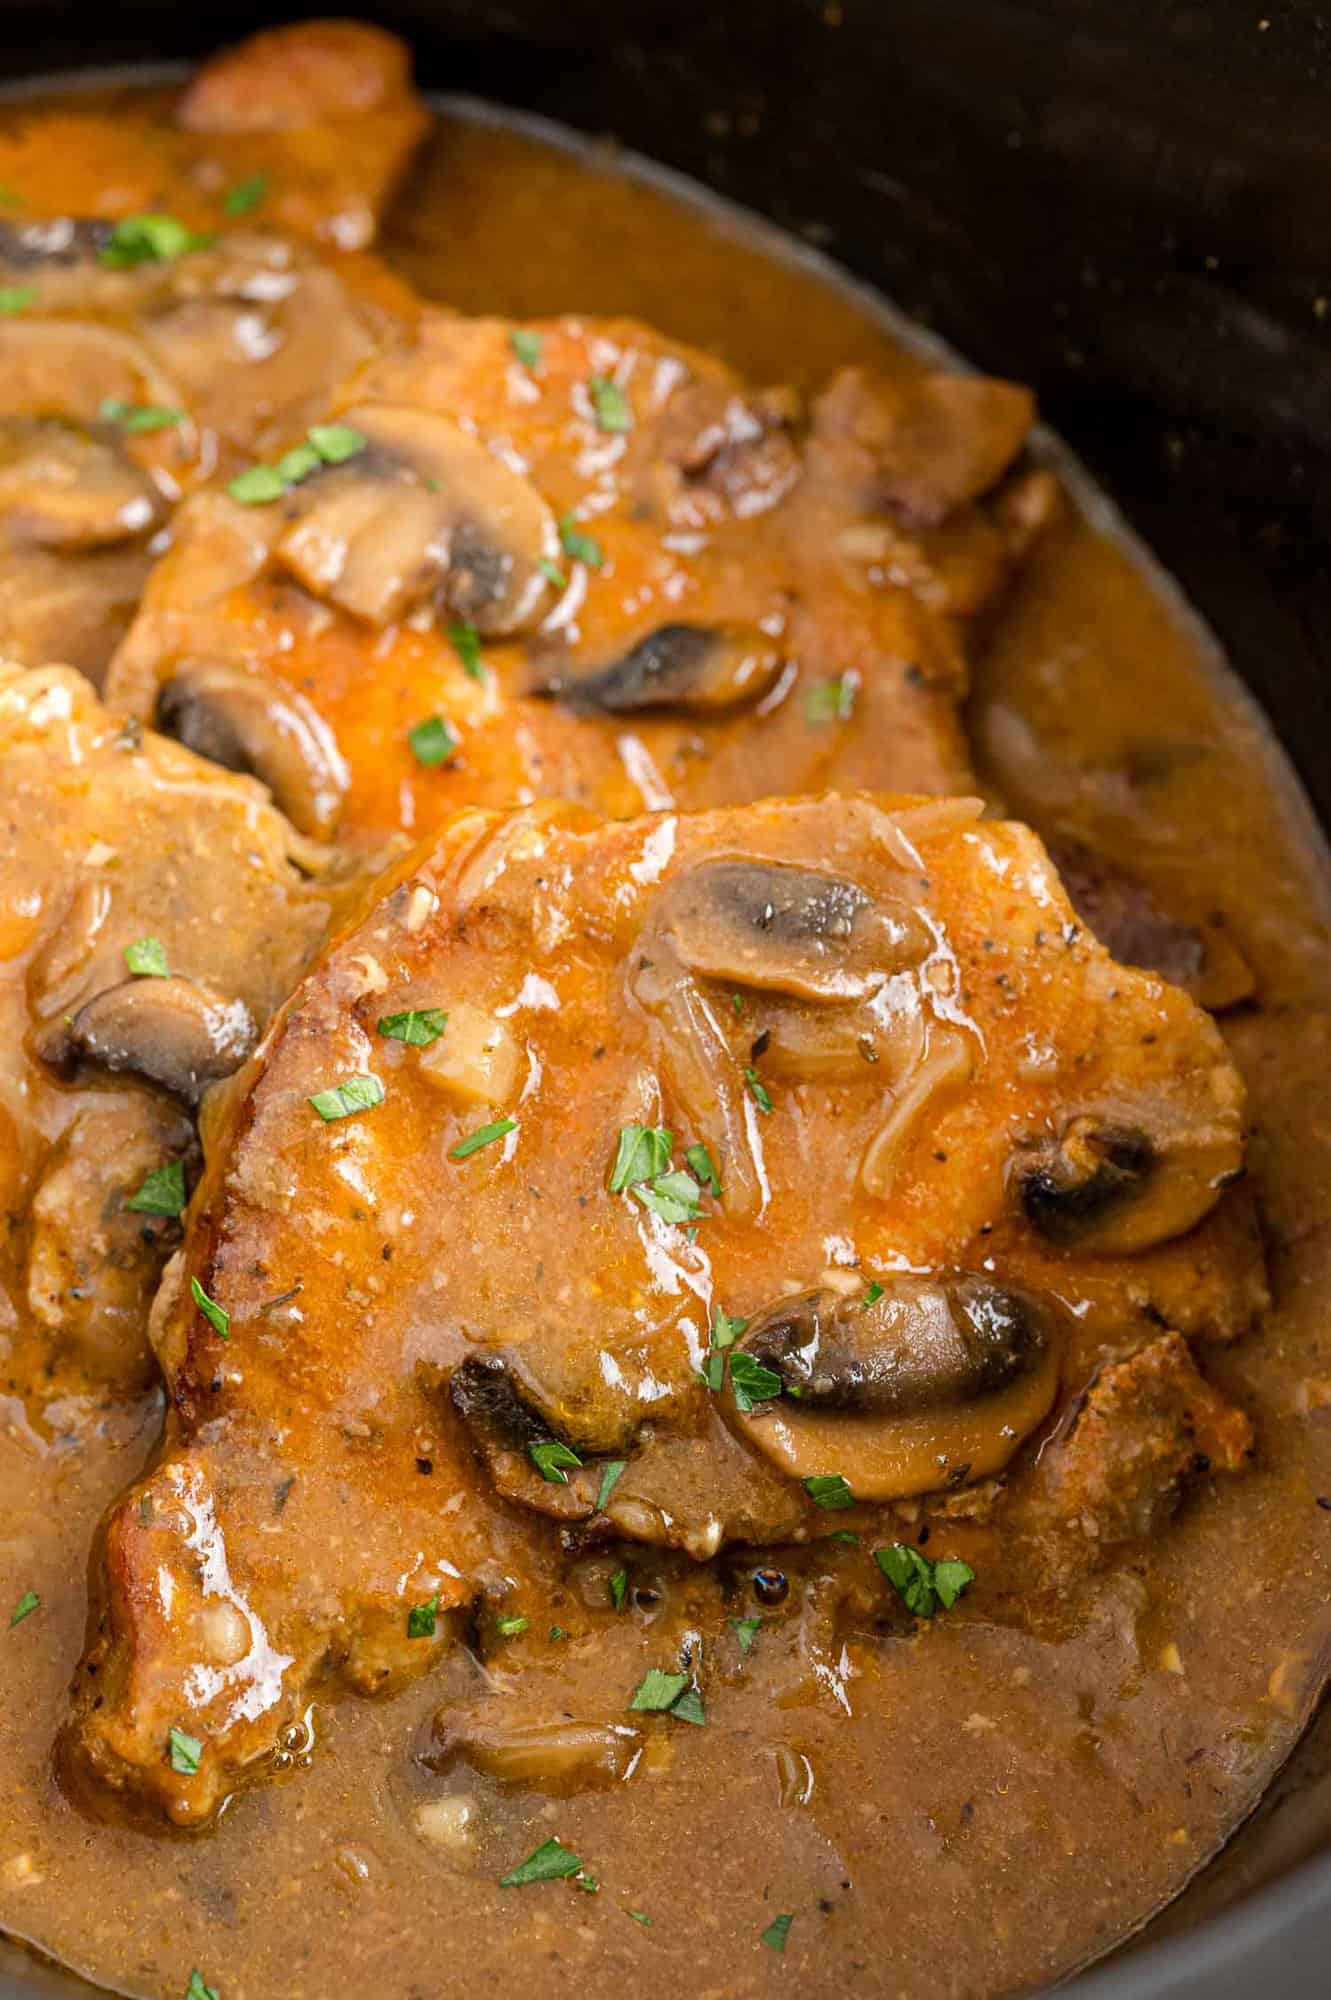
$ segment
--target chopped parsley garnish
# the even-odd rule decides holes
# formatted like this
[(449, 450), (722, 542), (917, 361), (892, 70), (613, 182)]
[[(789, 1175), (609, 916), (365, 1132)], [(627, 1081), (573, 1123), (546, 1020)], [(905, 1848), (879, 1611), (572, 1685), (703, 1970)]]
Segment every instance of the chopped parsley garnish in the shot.
[(436, 1591), (427, 1601), (410, 1607), (407, 1618), (407, 1634), (410, 1639), (435, 1637), (439, 1606), (439, 1595)]
[(114, 268), (132, 268), (144, 263), (172, 261), (192, 251), (208, 247), (214, 241), (211, 235), (196, 233), (178, 219), (166, 213), (145, 213), (124, 218), (115, 224), (99, 259), (104, 265)]
[(596, 1502), (596, 1511), (603, 1512), (619, 1480), (627, 1468), (627, 1461), (611, 1461), (604, 1467)]
[(632, 1696), (629, 1706), (632, 1711), (667, 1712), (690, 1684), (687, 1673), (671, 1673), (652, 1667)]
[(879, 1281), (875, 1280), (870, 1282), (866, 1290), (863, 1301), (863, 1307), (867, 1310), (883, 1296), (885, 1288)]
[(195, 1304), (222, 1341), (229, 1340), (229, 1312), (209, 1296), (197, 1279), (192, 1276), (190, 1282), (191, 1295)]
[(540, 558), (537, 566), (543, 576), (556, 589), (563, 590), (567, 588), (567, 577), (557, 564), (548, 558)]
[(816, 682), (808, 691), (805, 698), (805, 717), (810, 724), (816, 726), (848, 720), (853, 712), (857, 680), (852, 674)]
[(728, 1349), (746, 1330), (749, 1323), (747, 1318), (731, 1317), (719, 1308), (715, 1312), (711, 1333), (711, 1343), (715, 1349)]
[(619, 434), (628, 432), (632, 426), (632, 416), (629, 404), (622, 388), (610, 378), (598, 375), (590, 378), (588, 388), (598, 428), (604, 433)]
[(575, 1886), (586, 1894), (599, 1894), (601, 1885), (598, 1879), (588, 1874), (584, 1871), (580, 1871), (574, 1878)]
[(626, 1569), (620, 1568), (613, 1573), (609, 1580), (609, 1592), (615, 1611), (621, 1610), (626, 1598), (628, 1586), (628, 1575)]
[(182, 1213), (187, 1201), (183, 1162), (173, 1160), (149, 1172), (136, 1193), (124, 1205), (129, 1211), (156, 1216), (175, 1218)]
[(580, 529), (573, 513), (567, 513), (559, 518), (558, 528), (561, 544), (568, 555), (575, 560), (582, 561), (587, 567), (595, 569), (602, 567), (604, 559), (603, 551), (598, 541)]
[(410, 1009), (380, 1018), (377, 1025), (380, 1036), (400, 1041), (409, 1046), (427, 1047), (444, 1032), (448, 1017), (447, 1011), (431, 1008), (421, 1009)]
[(713, 1197), (719, 1200), (721, 1193), (721, 1183), (707, 1146), (699, 1141), (686, 1149), (685, 1157), (687, 1164), (702, 1185), (706, 1187)]
[(772, 1111), (773, 1103), (769, 1092), (754, 1068), (748, 1066), (744, 1072), (746, 1083), (760, 1113), (766, 1115)]
[(505, 1117), (486, 1124), (455, 1144), (449, 1151), (448, 1157), (456, 1162), (464, 1161), (476, 1152), (517, 1129), (517, 1120)]
[(213, 1988), (206, 1983), (196, 1967), (191, 1972), (184, 2000), (220, 2000), (218, 1989)]
[(259, 464), (245, 470), (231, 479), (226, 490), (233, 500), (244, 505), (264, 504), (281, 498), (287, 489), (287, 483), (275, 467)]
[(549, 1642), (561, 1641), (569, 1636), (567, 1630), (554, 1623), (550, 1628), (548, 1636)]
[(455, 754), (459, 746), (459, 740), (447, 722), (440, 715), (434, 715), (414, 725), (407, 733), (408, 744), (418, 763), (424, 767), (431, 768), (446, 762)]
[(695, 1222), (701, 1213), (701, 1188), (692, 1175), (681, 1169), (657, 1175), (650, 1183), (634, 1185), (630, 1190), (634, 1197), (665, 1222), (677, 1225)]
[(559, 1440), (550, 1439), (528, 1444), (529, 1455), (544, 1479), (549, 1483), (568, 1485), (567, 1469), (581, 1468), (582, 1461), (576, 1452)]
[(579, 1857), (563, 1846), (558, 1838), (549, 1838), (514, 1869), (500, 1879), (499, 1886), (508, 1887), (567, 1878), (581, 1874), (583, 1865)]
[(16, 315), (24, 311), (36, 301), (37, 293), (34, 287), (0, 287), (0, 314), (9, 315)]
[(384, 1102), (385, 1092), (382, 1082), (375, 1076), (357, 1074), (310, 1096), (307, 1101), (324, 1122), (332, 1122), (378, 1106)]
[(128, 434), (145, 434), (172, 427), (183, 421), (184, 413), (178, 409), (161, 405), (135, 405), (118, 398), (106, 398), (99, 407), (99, 420), (117, 425)]
[(540, 362), (543, 350), (543, 340), (541, 335), (528, 329), (514, 328), (510, 334), (510, 344), (515, 355), (525, 369), (534, 370)]
[(860, 1541), (859, 1535), (849, 1530), (836, 1530), (829, 1535), (828, 1539), (833, 1540), (851, 1545), (858, 1546)]
[(125, 947), (124, 955), (129, 972), (138, 977), (170, 977), (170, 971), (164, 948), (156, 937), (147, 936)]
[(40, 1595), (32, 1590), (27, 1590), (18, 1599), (10, 1615), (9, 1626), (11, 1630), (20, 1624), (38, 1608), (41, 1602)]
[(188, 1775), (197, 1773), (203, 1746), (202, 1741), (173, 1726), (168, 1732), (168, 1752), (171, 1768), (178, 1773)]
[(447, 636), (462, 665), (465, 673), (473, 679), (480, 680), (484, 678), (484, 669), (481, 657), (481, 637), (476, 627), (465, 623), (453, 623), (447, 629)]
[(931, 1619), (939, 1609), (949, 1610), (975, 1579), (975, 1573), (967, 1563), (954, 1559), (933, 1561), (909, 1545), (899, 1543), (873, 1552), (875, 1562), (909, 1609), (917, 1617)]
[(650, 1927), (654, 1921), (652, 1917), (645, 1913), (637, 1910), (629, 1909), (624, 1912), (628, 1917), (640, 1925), (646, 1927)]
[(733, 1619), (729, 1621), (736, 1634), (742, 1651), (747, 1654), (751, 1652), (758, 1632), (764, 1621), (761, 1616), (755, 1616), (745, 1619)]
[(757, 1403), (774, 1399), (781, 1394), (782, 1386), (781, 1377), (743, 1350), (732, 1352), (730, 1359), (730, 1379), (737, 1408), (743, 1413), (749, 1413)]
[(498, 1618), (496, 1628), (500, 1635), (506, 1637), (517, 1636), (528, 1629), (530, 1621), (527, 1617), (517, 1615)]
[(321, 466), (339, 466), (365, 450), (368, 442), (364, 434), (347, 425), (329, 424), (310, 427), (305, 441), (286, 452), (275, 465), (257, 464), (236, 475), (228, 484), (227, 491), (232, 499), (246, 505), (266, 504), (275, 501)]
[(838, 1474), (813, 1475), (804, 1480), (806, 1491), (818, 1506), (826, 1510), (838, 1510), (853, 1507), (856, 1503), (852, 1489), (842, 1475)]
[(778, 1954), (784, 1953), (789, 1932), (793, 1919), (793, 1913), (782, 1913), (777, 1916), (760, 1935), (760, 1941)]
[(671, 1673), (654, 1668), (649, 1670), (632, 1697), (629, 1706), (631, 1710), (666, 1713), (698, 1726), (704, 1725), (706, 1719), (701, 1697), (686, 1673)]
[(268, 191), (268, 178), (263, 172), (256, 172), (237, 183), (229, 190), (224, 202), (225, 212), (231, 216), (241, 216), (250, 213), (262, 203)]
[(674, 1140), (672, 1132), (665, 1128), (628, 1125), (620, 1128), (617, 1150), (609, 1181), (609, 1192), (619, 1192), (637, 1183), (650, 1180), (668, 1170)]

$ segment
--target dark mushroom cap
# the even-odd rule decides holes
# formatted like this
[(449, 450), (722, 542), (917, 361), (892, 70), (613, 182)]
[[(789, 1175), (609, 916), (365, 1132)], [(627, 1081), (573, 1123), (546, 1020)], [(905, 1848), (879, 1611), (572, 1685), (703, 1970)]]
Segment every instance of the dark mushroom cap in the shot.
[(533, 691), (557, 697), (575, 711), (618, 713), (668, 706), (704, 713), (727, 709), (766, 693), (785, 665), (780, 649), (755, 627), (725, 625), (712, 627), (682, 623), (660, 625), (607, 665), (581, 672), (571, 663), (545, 671)]

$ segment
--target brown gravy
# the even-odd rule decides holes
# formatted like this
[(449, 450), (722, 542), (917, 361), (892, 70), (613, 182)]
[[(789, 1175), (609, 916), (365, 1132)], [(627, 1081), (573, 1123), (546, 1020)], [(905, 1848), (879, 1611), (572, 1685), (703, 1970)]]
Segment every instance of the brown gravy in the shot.
[[(229, 2000), (290, 2000), (371, 1987), (396, 2000), (441, 1991), (508, 1992), (516, 1975), (585, 1992), (803, 1993), (988, 1994), (1036, 1987), (1109, 1948), (1177, 1892), (1252, 1807), (1293, 1747), (1322, 1685), (1331, 1639), (1331, 1395), (1331, 1341), (1324, 1312), (1331, 1175), (1331, 906), (1321, 843), (1265, 728), (1197, 625), (1092, 503), (1044, 544), (980, 661), (970, 723), (985, 777), (1041, 831), (1095, 837), (1152, 883), (1220, 913), (1257, 972), (1258, 1002), (1223, 1024), (1255, 1099), (1252, 1166), (1268, 1238), (1275, 1306), (1262, 1332), (1206, 1364), (1258, 1424), (1259, 1464), (1184, 1516), (1159, 1547), (1087, 1588), (1081, 1622), (1056, 1640), (966, 1622), (934, 1649), (938, 1684), (921, 1694), (907, 1643), (882, 1649), (872, 1696), (851, 1725), (833, 1703), (775, 1713), (760, 1670), (735, 1687), (707, 1731), (681, 1731), (630, 1791), (551, 1801), (473, 1786), (484, 1833), (466, 1861), (422, 1844), (412, 1815), (439, 1785), (405, 1751), (447, 1689), (428, 1680), (389, 1704), (344, 1700), (313, 1712), (290, 1779), (245, 1795), (210, 1834), (178, 1839), (85, 1821), (54, 1785), (49, 1756), (83, 1634), (85, 1557), (98, 1513), (141, 1466), (157, 1431), (157, 1407), (69, 1411), (67, 1433), (39, 1439), (14, 1408), (0, 1437), (3, 1570), (11, 1602), (36, 1589), (42, 1610), (6, 1636), (10, 1698), (0, 1709), (0, 1926), (85, 1974), (136, 1996), (181, 1996), (194, 1965)], [(613, 155), (568, 150), (491, 119), (454, 111), (443, 118), (383, 248), (420, 289), (463, 309), (527, 315), (576, 307), (637, 314), (765, 379), (812, 383), (844, 360), (912, 366), (882, 311), (816, 265), (778, 257), (760, 234), (619, 169)], [(499, 1874), (552, 1833), (594, 1863), (601, 1891), (501, 1892)], [(763, 1947), (759, 1934), (778, 1910), (796, 1913), (782, 1959)], [(814, 1776), (807, 1803), (783, 1776), (777, 1743)]]

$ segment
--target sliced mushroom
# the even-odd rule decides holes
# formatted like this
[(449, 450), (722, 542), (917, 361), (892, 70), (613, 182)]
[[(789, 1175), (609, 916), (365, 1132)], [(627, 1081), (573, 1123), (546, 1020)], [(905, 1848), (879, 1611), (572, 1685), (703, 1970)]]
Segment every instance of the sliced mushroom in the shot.
[(909, 384), (875, 377), (859, 367), (839, 372), (814, 408), (814, 453), (823, 470), (841, 485), (859, 489), (866, 505), (886, 507), (914, 526), (934, 526), (995, 486), (1021, 450), (1035, 413), (1028, 390), (997, 379), (941, 373), (924, 374)]
[(114, 225), (110, 221), (67, 218), (57, 218), (28, 223), (0, 221), (0, 263), (19, 271), (30, 271), (46, 265), (69, 266), (99, 258), (111, 240)]
[(133, 1071), (158, 1083), (188, 1102), (195, 1101), (207, 1084), (232, 1073), (246, 1059), (258, 1037), (249, 1009), (238, 999), (226, 999), (207, 986), (178, 977), (129, 979), (94, 996), (43, 1048), (48, 1060), (66, 1063), (82, 1057), (112, 1071)]
[(594, 1512), (597, 1475), (586, 1468), (564, 1467), (565, 1479), (545, 1478), (531, 1454), (532, 1446), (561, 1444), (545, 1421), (523, 1397), (504, 1358), (496, 1356), (470, 1355), (453, 1370), (448, 1383), (449, 1398), (500, 1495), (516, 1503), (564, 1521), (588, 1520)]
[(813, 1290), (781, 1302), (751, 1322), (741, 1347), (780, 1377), (783, 1391), (801, 1398), (808, 1407), (898, 1414), (963, 1403), (992, 1395), (1038, 1365), (1051, 1338), (1049, 1312), (1037, 1299), (974, 1276), (943, 1282), (902, 1275), (888, 1280), (872, 1301), (827, 1289)]
[(0, 423), (0, 517), (13, 538), (45, 548), (70, 550), (106, 547), (145, 534), (160, 524), (164, 508), (150, 483), (114, 445), (56, 422), (14, 418)]
[(1231, 1071), (1219, 1066), (1201, 1078), (1195, 1105), (1156, 1100), (1136, 1107), (1114, 1106), (1070, 1113), (1049, 1133), (1025, 1140), (1013, 1160), (1013, 1179), (1022, 1210), (1041, 1235), (1057, 1245), (1094, 1254), (1123, 1255), (1136, 1253), (1185, 1233), (1213, 1207), (1223, 1189), (1241, 1174), (1243, 1161), (1242, 1097)]
[(294, 491), (287, 505), (296, 518), (277, 545), (277, 557), (309, 591), (377, 627), (397, 620), (432, 597), (450, 615), (493, 637), (515, 633), (534, 620), (550, 589), (541, 567), (559, 554), (554, 517), (531, 483), (496, 453), (446, 418), (406, 406), (384, 404), (352, 407), (341, 421), (367, 439), (367, 448), (341, 465), (319, 472)]
[(137, 338), (109, 327), (53, 317), (21, 316), (0, 321), (0, 417), (57, 418), (87, 425), (97, 421), (105, 401), (180, 407), (180, 396), (174, 380), (155, 364), (146, 346)]
[(957, 1487), (998, 1473), (1048, 1413), (1057, 1391), (1063, 1342), (1054, 1307), (976, 1277), (941, 1281), (894, 1280), (874, 1307), (815, 1294), (774, 1307), (745, 1339), (745, 1347), (780, 1376), (788, 1394), (756, 1403), (746, 1413), (730, 1400), (729, 1419), (768, 1461), (796, 1480), (839, 1473), (859, 1501), (878, 1502)]
[(459, 1760), (497, 1781), (560, 1797), (622, 1783), (643, 1748), (642, 1732), (628, 1725), (571, 1720), (559, 1722), (512, 1722), (490, 1715), (469, 1717), (447, 1708), (439, 1710), (434, 1723), (434, 1746), (424, 1760), (431, 1769), (443, 1772)]
[(1050, 843), (1050, 851), (1076, 912), (1118, 961), (1154, 971), (1213, 1012), (1225, 1011), (1251, 997), (1255, 984), (1252, 970), (1219, 923), (1186, 921), (1163, 906), (1148, 886), (1080, 842)]
[(781, 649), (755, 627), (732, 625), (713, 627), (673, 622), (656, 628), (617, 659), (598, 669), (580, 673), (572, 662), (548, 668), (533, 691), (558, 698), (567, 706), (578, 711), (618, 713), (669, 706), (705, 713), (725, 710), (764, 694), (779, 676), (785, 663)]
[(839, 877), (785, 863), (736, 858), (703, 864), (675, 880), (665, 892), (660, 918), (685, 966), (701, 976), (816, 1001), (845, 1001), (863, 998), (892, 974), (918, 963), (928, 950), (928, 933), (910, 909), (885, 910), (855, 884)]
[(329, 726), (302, 694), (227, 665), (184, 661), (159, 694), (156, 720), (159, 727), (191, 750), (228, 769), (255, 775), (269, 788), (277, 805), (301, 833), (324, 839), (334, 829), (351, 776)]

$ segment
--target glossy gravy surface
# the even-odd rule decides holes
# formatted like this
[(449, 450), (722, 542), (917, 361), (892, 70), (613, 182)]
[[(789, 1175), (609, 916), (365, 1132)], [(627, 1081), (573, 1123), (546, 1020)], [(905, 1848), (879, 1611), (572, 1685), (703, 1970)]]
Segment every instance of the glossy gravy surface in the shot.
[[(1222, 1024), (1253, 1091), (1252, 1170), (1267, 1232), (1275, 1306), (1260, 1334), (1207, 1356), (1208, 1373), (1255, 1417), (1259, 1462), (1188, 1510), (1159, 1545), (1087, 1586), (1076, 1626), (1038, 1635), (971, 1620), (930, 1632), (930, 1685), (922, 1687), (910, 1639), (855, 1654), (837, 1696), (783, 1707), (759, 1647), (700, 1730), (675, 1730), (628, 1787), (560, 1801), (468, 1782), (481, 1833), (463, 1855), (421, 1841), (417, 1808), (453, 1787), (410, 1759), (449, 1686), (449, 1667), (394, 1701), (318, 1704), (291, 1747), (291, 1778), (245, 1795), (210, 1833), (189, 1839), (89, 1823), (56, 1789), (49, 1759), (83, 1633), (85, 1558), (98, 1513), (140, 1468), (157, 1434), (158, 1408), (74, 1410), (39, 1437), (14, 1408), (0, 1440), (0, 1569), (10, 1600), (36, 1589), (42, 1610), (5, 1636), (8, 1700), (0, 1706), (0, 1925), (98, 1980), (139, 1996), (180, 1996), (195, 1965), (227, 2000), (288, 2000), (369, 1988), (390, 1996), (511, 1991), (516, 1978), (586, 1993), (981, 1995), (1036, 1987), (1109, 1947), (1178, 1890), (1250, 1808), (1297, 1738), (1324, 1676), (1331, 1637), (1331, 1365), (1325, 1306), (1331, 1173), (1331, 912), (1320, 848), (1264, 729), (1167, 589), (1095, 522), (1069, 517), (1040, 547), (978, 664), (970, 727), (983, 772), (1008, 807), (1046, 833), (1090, 837), (1161, 890), (1221, 913), (1257, 973), (1258, 1002)], [(383, 247), (412, 282), (461, 309), (528, 315), (571, 308), (635, 313), (720, 354), (756, 379), (814, 383), (843, 361), (914, 365), (869, 304), (614, 166), (456, 115), (443, 121)], [(568, 1589), (566, 1653), (539, 1672), (594, 1682), (604, 1616), (601, 1572)], [(585, 1859), (601, 1886), (501, 1890), (497, 1878), (553, 1833)], [(794, 1913), (783, 1957), (760, 1942), (776, 1912)], [(695, 1586), (684, 1563), (660, 1566), (677, 1605)]]

